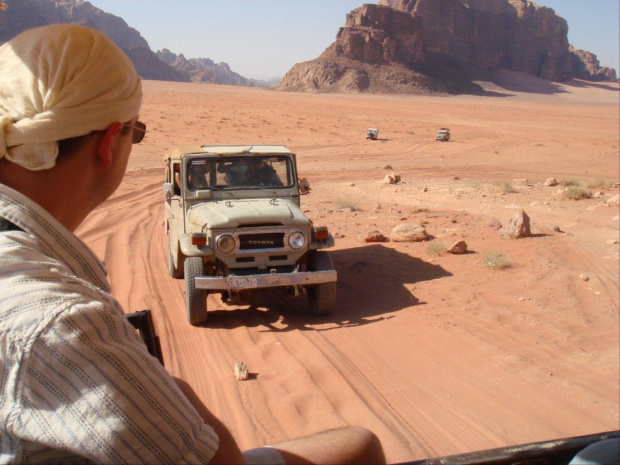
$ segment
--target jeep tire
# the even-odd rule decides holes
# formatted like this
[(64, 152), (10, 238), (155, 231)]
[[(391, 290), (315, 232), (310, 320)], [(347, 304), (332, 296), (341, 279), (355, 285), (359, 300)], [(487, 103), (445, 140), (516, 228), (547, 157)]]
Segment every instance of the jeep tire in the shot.
[[(330, 315), (334, 311), (336, 300), (336, 282), (330, 282), (309, 286), (306, 289), (307, 296), (311, 313), (318, 316)], [(327, 252), (318, 252), (316, 251), (311, 253), (308, 263), (308, 271), (329, 271), (334, 269), (331, 258)]]
[(203, 289), (196, 289), (195, 282), (195, 278), (204, 276), (204, 269), (201, 257), (187, 257), (184, 262), (185, 282), (185, 294), (186, 314), (188, 322), (192, 325), (198, 325), (207, 322), (207, 291)]

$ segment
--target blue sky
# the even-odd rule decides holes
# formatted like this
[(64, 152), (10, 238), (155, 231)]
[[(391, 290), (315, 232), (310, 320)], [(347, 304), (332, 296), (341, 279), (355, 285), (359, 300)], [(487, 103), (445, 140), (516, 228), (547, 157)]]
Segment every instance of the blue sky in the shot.
[[(232, 70), (248, 78), (267, 79), (282, 76), (296, 63), (316, 58), (334, 41), (338, 28), (344, 25), (347, 12), (364, 4), (363, 0), (121, 0), (88, 0), (96, 7), (123, 18), (129, 25), (139, 31), (154, 51), (166, 48), (177, 54), (184, 54), (186, 58), (209, 58), (216, 62), (227, 62)], [(594, 53), (602, 65), (614, 68), (619, 72), (619, 44), (620, 2), (616, 0), (536, 0), (537, 4), (554, 9), (557, 14), (567, 20), (569, 27), (568, 40), (574, 47)]]

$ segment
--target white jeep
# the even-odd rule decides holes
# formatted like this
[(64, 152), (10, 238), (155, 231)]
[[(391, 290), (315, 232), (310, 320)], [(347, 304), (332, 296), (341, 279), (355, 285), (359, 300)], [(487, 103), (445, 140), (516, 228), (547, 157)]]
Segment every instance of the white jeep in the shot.
[[(186, 317), (193, 326), (207, 321), (207, 294), (220, 292), (224, 303), (247, 303), (256, 291), (279, 288), (294, 296), (306, 295), (311, 312), (316, 315), (329, 315), (335, 308), (337, 275), (329, 255), (323, 249), (334, 246), (334, 239), (325, 227), (315, 227), (300, 209), (300, 187), (298, 181), (295, 155), (284, 146), (194, 146), (172, 148), (165, 152), (166, 180), (163, 186), (165, 197), (165, 225), (168, 239), (169, 273), (173, 278), (185, 278)], [(301, 193), (307, 193), (308, 187), (302, 186)]]

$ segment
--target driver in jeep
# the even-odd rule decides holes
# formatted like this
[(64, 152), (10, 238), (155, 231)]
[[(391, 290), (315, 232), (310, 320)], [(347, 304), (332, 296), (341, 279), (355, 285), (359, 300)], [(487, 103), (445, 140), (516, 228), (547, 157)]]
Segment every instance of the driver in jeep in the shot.
[(283, 185), (274, 168), (268, 164), (261, 158), (251, 158), (248, 174), (248, 179), (247, 184), (261, 186), (281, 186)]

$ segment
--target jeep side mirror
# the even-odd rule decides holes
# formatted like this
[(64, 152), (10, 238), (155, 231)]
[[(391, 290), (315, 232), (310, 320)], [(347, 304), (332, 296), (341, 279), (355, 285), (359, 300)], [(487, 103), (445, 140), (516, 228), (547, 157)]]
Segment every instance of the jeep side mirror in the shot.
[(163, 186), (163, 190), (165, 197), (167, 201), (170, 201), (172, 197), (174, 194), (174, 188), (172, 183), (164, 183)]

